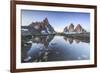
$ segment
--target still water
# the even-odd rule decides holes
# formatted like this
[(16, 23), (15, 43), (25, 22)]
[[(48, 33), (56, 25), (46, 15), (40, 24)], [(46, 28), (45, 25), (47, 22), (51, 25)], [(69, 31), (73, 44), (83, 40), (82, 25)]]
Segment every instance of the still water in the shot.
[(22, 44), (21, 48), (22, 46), (21, 53), (21, 61), (22, 63), (37, 62), (41, 62), (56, 61), (67, 61), (71, 60), (69, 61), (74, 60), (88, 60), (90, 57), (90, 44), (88, 40), (81, 40), (73, 38), (69, 38), (65, 36), (55, 35), (56, 36), (50, 35), (48, 36), (33, 36), (29, 38), (24, 37), (23, 39), (22, 37)]

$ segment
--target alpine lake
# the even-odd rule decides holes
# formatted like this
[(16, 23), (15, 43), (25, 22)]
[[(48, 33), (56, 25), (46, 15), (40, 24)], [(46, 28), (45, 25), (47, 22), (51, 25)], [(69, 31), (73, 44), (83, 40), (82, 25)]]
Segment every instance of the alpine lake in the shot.
[(65, 61), (80, 60), (89, 60), (90, 58), (90, 41), (89, 39), (91, 38), (81, 37), (83, 38), (77, 37), (79, 38), (69, 36), (56, 34), (57, 35), (39, 35), (23, 36), (25, 37), (21, 36), (21, 62), (23, 63), (38, 62), (45, 62), (60, 61)]

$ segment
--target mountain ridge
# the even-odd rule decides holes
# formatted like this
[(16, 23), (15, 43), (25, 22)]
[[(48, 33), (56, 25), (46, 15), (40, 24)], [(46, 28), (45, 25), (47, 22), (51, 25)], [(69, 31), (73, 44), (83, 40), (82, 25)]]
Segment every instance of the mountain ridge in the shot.
[(65, 27), (63, 31), (64, 32), (77, 32), (81, 33), (84, 32), (88, 32), (80, 25), (82, 24), (78, 24), (75, 28), (74, 25), (71, 23), (70, 25)]

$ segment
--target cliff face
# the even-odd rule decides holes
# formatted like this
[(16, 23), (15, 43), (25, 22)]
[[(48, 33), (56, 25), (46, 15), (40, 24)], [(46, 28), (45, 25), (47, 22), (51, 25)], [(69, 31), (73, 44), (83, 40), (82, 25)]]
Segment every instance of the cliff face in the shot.
[(86, 30), (79, 24), (78, 24), (75, 29), (75, 32), (86, 32)]
[(86, 30), (79, 24), (77, 25), (75, 29), (74, 30), (74, 26), (75, 25), (71, 24), (70, 23), (69, 27), (69, 29), (67, 25), (64, 29), (64, 32), (86, 32)]
[(75, 29), (75, 32), (82, 32), (82, 28), (80, 24), (78, 24)]
[(70, 32), (74, 32), (74, 25), (72, 24), (70, 24), (68, 30)]
[(67, 25), (64, 29), (64, 32), (68, 32), (68, 28)]
[[(53, 28), (49, 23), (48, 19), (46, 17), (43, 21), (39, 22), (33, 22), (28, 26), (30, 27), (29, 31), (33, 34), (39, 33), (39, 34), (43, 34), (54, 33), (55, 32)], [(35, 33), (35, 32), (36, 32), (37, 33)]]

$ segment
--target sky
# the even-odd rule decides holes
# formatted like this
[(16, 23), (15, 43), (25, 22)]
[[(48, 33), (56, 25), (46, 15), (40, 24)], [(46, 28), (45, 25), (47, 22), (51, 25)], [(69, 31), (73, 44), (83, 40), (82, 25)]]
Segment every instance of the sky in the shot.
[(46, 11), (32, 10), (21, 10), (21, 24), (22, 26), (26, 26), (32, 23), (32, 22), (41, 21), (42, 21), (47, 17), (50, 24), (54, 29), (54, 30), (58, 32), (62, 32), (65, 27), (70, 25), (71, 23), (74, 24), (75, 28), (77, 25), (77, 24), (81, 24), (81, 25), (86, 31), (90, 31), (90, 13), (76, 12), (66, 12), (62, 11), (64, 12), (58, 11)]

